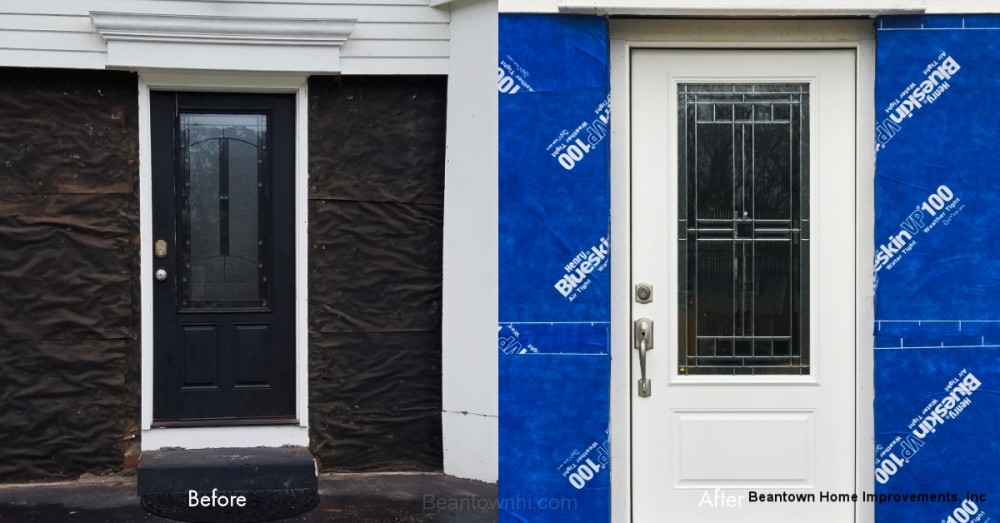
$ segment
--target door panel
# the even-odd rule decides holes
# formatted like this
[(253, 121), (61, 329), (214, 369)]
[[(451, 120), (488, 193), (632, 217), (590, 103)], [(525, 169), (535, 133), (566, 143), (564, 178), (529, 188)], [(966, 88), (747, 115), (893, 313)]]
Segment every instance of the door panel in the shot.
[[(651, 319), (655, 337), (645, 363), (651, 395), (640, 395), (640, 351), (633, 350), (632, 417), (633, 521), (838, 522), (854, 520), (852, 503), (820, 503), (819, 492), (853, 493), (855, 476), (854, 432), (854, 319), (855, 56), (853, 50), (636, 50), (632, 51), (632, 284), (650, 283), (656, 291), (651, 301), (633, 300), (632, 320)], [(815, 494), (816, 502), (760, 504), (746, 500), (749, 491)], [(716, 488), (743, 500), (732, 505), (717, 502)]]
[(740, 489), (752, 485), (763, 486), (792, 484), (808, 488), (815, 484), (810, 453), (814, 436), (814, 411), (703, 411), (673, 411), (676, 437), (673, 438), (673, 456), (676, 464), (674, 486), (678, 488), (715, 488), (720, 487)]
[(265, 419), (295, 422), (294, 279), (294, 97), (290, 95), (252, 95), (151, 92), (154, 241), (163, 248), (154, 258), (154, 331), (154, 422), (216, 424), (239, 419)]

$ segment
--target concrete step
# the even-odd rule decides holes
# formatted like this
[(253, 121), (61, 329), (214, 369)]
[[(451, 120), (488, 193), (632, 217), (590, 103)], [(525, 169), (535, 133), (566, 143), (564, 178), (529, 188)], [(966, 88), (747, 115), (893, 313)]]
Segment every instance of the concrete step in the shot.
[(213, 449), (144, 451), (140, 457), (137, 473), (137, 489), (140, 496), (147, 494), (185, 493), (194, 490), (201, 495), (210, 495), (213, 489), (223, 492), (284, 491), (308, 489), (315, 492), (318, 485), (315, 460), (306, 447), (284, 447), (280, 448), (221, 448)]

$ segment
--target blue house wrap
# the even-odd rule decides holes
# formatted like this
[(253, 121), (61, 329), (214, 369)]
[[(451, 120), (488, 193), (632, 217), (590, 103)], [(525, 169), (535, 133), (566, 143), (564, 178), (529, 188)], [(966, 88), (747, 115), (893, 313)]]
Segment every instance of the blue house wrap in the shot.
[(609, 348), (610, 299), (608, 45), (606, 19), (583, 16), (501, 15), (498, 72), (500, 142), (499, 147), (499, 403), (500, 407), (499, 520), (561, 523), (607, 521), (610, 513), (610, 482), (608, 442), (610, 361)]
[(895, 502), (876, 505), (877, 523), (943, 521), (972, 493), (986, 496), (971, 499), (978, 512), (995, 521), (1000, 515), (1000, 477), (996, 466), (1000, 453), (996, 416), (1000, 408), (1000, 265), (1000, 237), (993, 228), (1000, 217), (1000, 187), (995, 170), (1000, 163), (1000, 122), (991, 115), (1000, 85), (1000, 17), (994, 16), (881, 17), (877, 22), (876, 119), (877, 136), (875, 254), (875, 468), (876, 492), (896, 494), (950, 494), (935, 502)]
[[(1000, 163), (1000, 121), (992, 116), (1000, 86), (1000, 16), (890, 16), (877, 19), (875, 231), (875, 316), (874, 333), (876, 455), (872, 460), (877, 494), (891, 495), (875, 506), (877, 523), (955, 521), (1000, 519), (1000, 441), (996, 416), (1000, 409), (1000, 235), (992, 230), (1000, 218), (1000, 188), (995, 170)], [(500, 138), (500, 269), (499, 280), (500, 522), (599, 522), (610, 520), (609, 446), (610, 306), (608, 31), (605, 18), (558, 15), (501, 15), (498, 70)]]

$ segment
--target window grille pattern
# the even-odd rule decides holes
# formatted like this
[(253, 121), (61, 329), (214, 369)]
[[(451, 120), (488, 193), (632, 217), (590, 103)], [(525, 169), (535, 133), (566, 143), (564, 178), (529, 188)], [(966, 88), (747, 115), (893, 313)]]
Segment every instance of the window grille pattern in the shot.
[(178, 192), (181, 196), (179, 205), (180, 275), (180, 307), (187, 309), (267, 308), (269, 296), (267, 246), (269, 240), (268, 211), (269, 173), (267, 167), (268, 118), (266, 114), (227, 114), (181, 113), (179, 117), (179, 153), (181, 164)]
[(680, 84), (678, 98), (679, 205), (678, 258), (680, 322), (678, 371), (683, 375), (806, 375), (810, 373), (808, 336), (809, 222), (809, 84), (730, 83), (726, 84)]

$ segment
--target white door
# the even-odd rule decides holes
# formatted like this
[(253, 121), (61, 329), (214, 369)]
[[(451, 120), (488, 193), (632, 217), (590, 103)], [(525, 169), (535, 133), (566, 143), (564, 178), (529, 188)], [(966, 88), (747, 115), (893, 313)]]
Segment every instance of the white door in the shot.
[[(652, 285), (651, 301), (645, 302), (633, 288), (632, 320), (651, 319), (654, 347), (646, 352), (646, 377), (650, 380), (649, 397), (640, 394), (640, 351), (632, 348), (632, 489), (634, 522), (852, 522), (854, 503), (827, 500), (822, 493), (851, 495), (855, 489), (855, 51), (847, 50), (638, 50), (631, 53), (632, 283)], [(752, 501), (753, 493), (777, 496), (766, 502)]]

